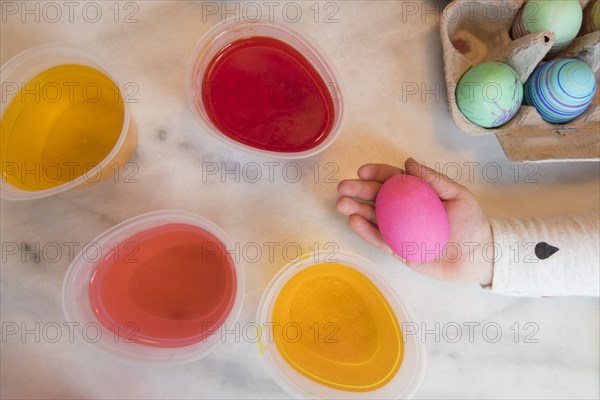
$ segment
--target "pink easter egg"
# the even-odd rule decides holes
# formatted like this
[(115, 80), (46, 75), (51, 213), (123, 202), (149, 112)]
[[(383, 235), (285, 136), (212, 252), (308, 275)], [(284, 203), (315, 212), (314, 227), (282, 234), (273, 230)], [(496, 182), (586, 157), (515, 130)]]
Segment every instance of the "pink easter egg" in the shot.
[(403, 174), (392, 177), (383, 184), (376, 198), (376, 218), (378, 226), (384, 240), (394, 252), (407, 261), (417, 263), (425, 263), (435, 260), (441, 253), (448, 241), (449, 233), (449, 226), (447, 213), (440, 199), (430, 185), (416, 177), (409, 175)]

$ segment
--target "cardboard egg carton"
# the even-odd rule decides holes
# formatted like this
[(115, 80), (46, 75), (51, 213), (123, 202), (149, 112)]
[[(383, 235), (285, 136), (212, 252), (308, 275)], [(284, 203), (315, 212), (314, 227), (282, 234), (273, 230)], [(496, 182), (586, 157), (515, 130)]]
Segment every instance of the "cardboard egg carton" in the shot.
[[(458, 81), (469, 68), (482, 62), (493, 61), (505, 62), (515, 69), (520, 79), (524, 84), (539, 63), (543, 60), (555, 41), (554, 33), (546, 31), (528, 35), (517, 40), (511, 40), (510, 32), (514, 18), (526, 0), (452, 0), (444, 11), (440, 27), (442, 40), (445, 76), (449, 99), (450, 112), (457, 126), (468, 135), (496, 135), (507, 157), (514, 161), (535, 161), (554, 160), (567, 161), (600, 160), (600, 87), (597, 91), (592, 103), (584, 113), (569, 123), (557, 125), (544, 121), (534, 107), (522, 105), (513, 119), (498, 128), (488, 129), (477, 126), (464, 117), (455, 102), (454, 95)], [(563, 58), (577, 58), (587, 63), (593, 69), (597, 82), (600, 77), (600, 30), (578, 38), (556, 57)], [(581, 0), (582, 6), (587, 6), (589, 0)]]

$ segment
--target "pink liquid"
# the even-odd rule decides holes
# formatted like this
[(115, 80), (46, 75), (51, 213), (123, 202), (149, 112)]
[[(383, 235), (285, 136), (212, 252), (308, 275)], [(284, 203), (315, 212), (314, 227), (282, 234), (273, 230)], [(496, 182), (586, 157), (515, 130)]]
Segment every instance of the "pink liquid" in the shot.
[(203, 340), (215, 332), (228, 316), (233, 306), (236, 292), (236, 276), (234, 264), (223, 245), (215, 236), (200, 228), (185, 224), (170, 224), (142, 231), (112, 247), (112, 251), (99, 262), (91, 279), (89, 289), (89, 302), (99, 321), (106, 327), (122, 337), (148, 345), (160, 347), (175, 347), (188, 345)]

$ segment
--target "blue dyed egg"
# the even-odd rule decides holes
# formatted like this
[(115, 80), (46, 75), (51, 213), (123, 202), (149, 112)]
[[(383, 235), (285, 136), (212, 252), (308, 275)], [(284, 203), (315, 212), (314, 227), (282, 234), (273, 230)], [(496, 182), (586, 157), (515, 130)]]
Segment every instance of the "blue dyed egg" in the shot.
[(543, 64), (535, 69), (525, 86), (525, 102), (529, 105), (535, 106), (537, 110), (545, 121), (556, 124), (569, 122), (583, 113), (592, 102), (597, 86), (594, 74), (589, 66), (580, 60), (572, 59), (556, 59)]

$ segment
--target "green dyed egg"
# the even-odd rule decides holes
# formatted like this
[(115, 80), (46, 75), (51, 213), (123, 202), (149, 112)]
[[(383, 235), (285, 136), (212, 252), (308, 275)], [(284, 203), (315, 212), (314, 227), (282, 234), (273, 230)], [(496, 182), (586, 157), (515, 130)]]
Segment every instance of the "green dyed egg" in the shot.
[(476, 125), (486, 128), (493, 128), (501, 126), (510, 120), (518, 111), (523, 99), (523, 86), (516, 73), (510, 66), (499, 62), (486, 62), (473, 67), (462, 76), (456, 88), (456, 96), (457, 106), (467, 119)]
[(543, 31), (552, 31), (555, 35), (555, 43), (551, 49), (549, 54), (554, 54), (566, 48), (578, 34), (582, 25), (583, 17), (583, 11), (579, 0), (528, 0), (518, 13), (513, 23), (511, 34), (514, 40), (527, 35)]

